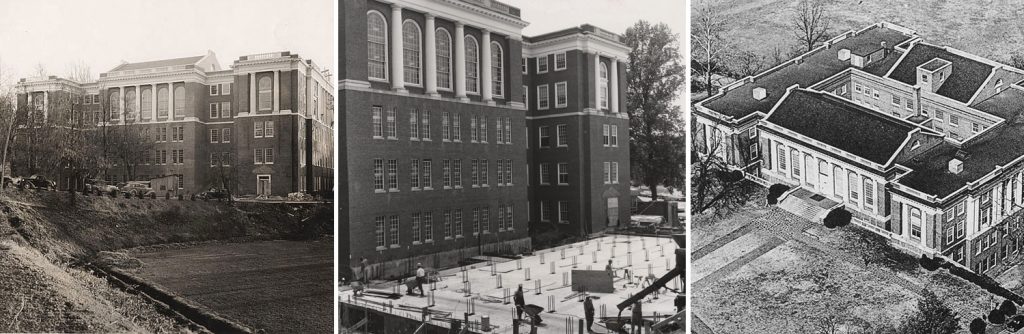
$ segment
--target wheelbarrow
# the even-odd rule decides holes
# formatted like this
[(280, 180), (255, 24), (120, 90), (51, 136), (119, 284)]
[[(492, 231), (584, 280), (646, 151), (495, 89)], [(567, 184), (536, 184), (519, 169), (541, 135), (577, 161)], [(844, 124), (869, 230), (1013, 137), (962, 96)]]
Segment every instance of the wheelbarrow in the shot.
[(528, 304), (523, 306), (523, 311), (530, 317), (532, 325), (540, 325), (542, 322), (540, 315), (544, 310), (544, 308), (537, 305), (532, 304)]

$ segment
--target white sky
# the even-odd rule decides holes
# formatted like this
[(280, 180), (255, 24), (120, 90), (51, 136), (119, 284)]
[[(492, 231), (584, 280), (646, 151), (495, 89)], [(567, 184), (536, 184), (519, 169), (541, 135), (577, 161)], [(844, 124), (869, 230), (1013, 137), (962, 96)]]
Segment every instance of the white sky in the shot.
[(71, 0), (34, 0), (30, 1), (0, 1), (0, 60), (16, 79), (34, 75), (36, 64), (42, 64), (50, 75), (65, 76), (69, 63), (82, 61), (90, 67), (94, 78), (120, 64), (122, 60), (134, 62), (201, 55), (212, 49), (223, 68), (227, 68), (241, 55), (288, 50), (314, 62), (335, 74), (337, 43), (335, 21), (336, 9), (332, 0), (307, 0), (299, 1), (277, 0), (110, 0), (87, 1)]
[(686, 0), (500, 0), (521, 9), (523, 19), (531, 24), (522, 31), (525, 36), (533, 36), (588, 23), (616, 33), (622, 34), (637, 21), (643, 19), (653, 23), (665, 22), (678, 35), (681, 43), (683, 42), (683, 30), (686, 25), (684, 18), (686, 7)]

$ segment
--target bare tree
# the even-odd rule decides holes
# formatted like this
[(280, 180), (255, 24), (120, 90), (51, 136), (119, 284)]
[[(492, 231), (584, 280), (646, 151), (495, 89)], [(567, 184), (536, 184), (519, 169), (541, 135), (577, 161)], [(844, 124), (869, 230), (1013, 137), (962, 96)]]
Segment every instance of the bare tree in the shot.
[(93, 81), (93, 77), (91, 67), (82, 60), (77, 60), (66, 65), (66, 78), (73, 81), (80, 83), (90, 82)]
[(691, 211), (694, 215), (710, 212), (716, 215), (723, 215), (739, 208), (752, 199), (757, 192), (758, 186), (754, 183), (744, 179), (742, 171), (730, 169), (723, 157), (729, 151), (724, 139), (724, 135), (717, 126), (711, 127), (711, 134), (706, 134), (701, 125), (693, 121), (691, 129), (694, 138), (691, 142), (693, 146), (691, 152), (692, 166), (691, 173)]
[(726, 27), (725, 21), (713, 6), (711, 0), (706, 0), (694, 5), (695, 11), (693, 12), (694, 20), (691, 30), (691, 57), (694, 61), (694, 71), (699, 71), (703, 79), (703, 89), (709, 96), (714, 94), (713, 76), (722, 69), (718, 68), (725, 58), (726, 42), (722, 35)]
[(730, 61), (730, 71), (737, 76), (737, 79), (758, 74), (767, 69), (771, 66), (771, 61), (768, 56), (758, 54), (752, 51), (744, 50), (737, 53)]
[(829, 0), (800, 0), (796, 9), (796, 14), (794, 18), (795, 34), (798, 40), (805, 46), (808, 53), (818, 44), (830, 38), (829, 31), (831, 28), (832, 18), (828, 15), (828, 11)]

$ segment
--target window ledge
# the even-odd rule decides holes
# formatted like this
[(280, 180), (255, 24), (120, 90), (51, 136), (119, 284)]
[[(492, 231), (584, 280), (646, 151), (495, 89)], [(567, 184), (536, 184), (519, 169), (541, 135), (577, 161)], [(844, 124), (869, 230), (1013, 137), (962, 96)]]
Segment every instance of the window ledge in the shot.
[(378, 246), (374, 249), (378, 251), (382, 251), (387, 250), (387, 248), (383, 246)]
[(427, 243), (433, 243), (433, 240), (432, 239), (428, 239), (424, 241), (425, 245)]
[(377, 193), (386, 193), (386, 191), (381, 189), (375, 189), (374, 192)]
[(444, 240), (449, 241), (449, 240), (453, 240), (453, 238), (451, 237), (445, 237)]
[(397, 249), (401, 247), (401, 246), (397, 244), (392, 244), (394, 245), (390, 245), (390, 249)]
[(414, 245), (421, 245), (422, 243), (418, 241), (413, 241), (412, 244), (412, 245), (416, 246)]

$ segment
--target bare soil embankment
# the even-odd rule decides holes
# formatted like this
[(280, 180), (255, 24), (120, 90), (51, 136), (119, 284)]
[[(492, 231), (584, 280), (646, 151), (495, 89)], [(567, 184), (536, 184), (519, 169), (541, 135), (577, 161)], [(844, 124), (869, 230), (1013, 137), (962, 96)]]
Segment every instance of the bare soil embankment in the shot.
[(206, 242), (276, 240), (309, 240), (332, 234), (331, 210), (311, 203), (306, 205), (204, 202), (76, 196), (72, 201), (67, 193), (22, 191), (11, 191), (0, 195), (0, 297), (0, 332), (200, 332), (207, 331), (167, 305), (154, 300), (128, 284), (115, 279), (106, 279), (89, 269), (97, 259), (105, 269), (109, 265), (129, 268), (140, 263), (120, 250), (137, 247), (184, 247), (180, 245)]

